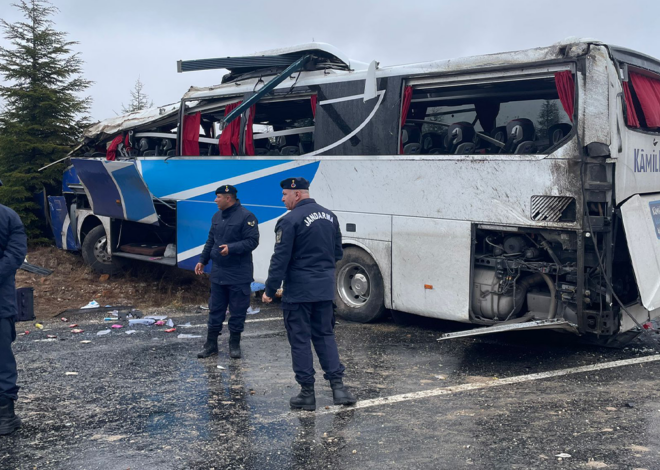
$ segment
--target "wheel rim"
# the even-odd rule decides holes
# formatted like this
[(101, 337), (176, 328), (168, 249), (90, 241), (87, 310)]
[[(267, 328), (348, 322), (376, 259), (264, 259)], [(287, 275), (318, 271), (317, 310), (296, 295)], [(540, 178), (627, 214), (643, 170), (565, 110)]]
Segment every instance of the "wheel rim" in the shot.
[(110, 254), (108, 254), (107, 249), (107, 236), (103, 236), (98, 239), (94, 245), (94, 255), (96, 260), (102, 263), (109, 264), (112, 258)]
[(356, 308), (360, 307), (366, 304), (369, 300), (371, 292), (371, 280), (365, 268), (356, 263), (349, 263), (343, 266), (338, 275), (337, 280), (337, 287), (339, 295), (344, 303), (351, 307)]

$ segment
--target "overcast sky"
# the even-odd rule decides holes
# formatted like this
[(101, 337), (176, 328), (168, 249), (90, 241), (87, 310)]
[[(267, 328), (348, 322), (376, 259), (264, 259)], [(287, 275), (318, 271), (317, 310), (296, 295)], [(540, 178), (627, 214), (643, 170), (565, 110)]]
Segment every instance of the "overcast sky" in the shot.
[[(77, 48), (84, 61), (84, 77), (95, 82), (88, 93), (93, 99), (91, 115), (95, 121), (121, 114), (122, 103), (129, 104), (131, 90), (139, 76), (147, 93), (157, 106), (178, 101), (190, 85), (205, 86), (220, 83), (224, 70), (176, 74), (176, 60), (183, 60), (238, 55), (314, 41), (330, 43), (353, 59), (367, 62), (377, 60), (383, 65), (402, 64), (546, 46), (570, 36), (589, 37), (633, 49), (660, 58), (659, 26), (660, 2), (656, 0), (629, 0), (625, 2), (609, 0), (556, 0), (544, 2), (524, 0), (457, 1), (437, 0), (349, 0), (280, 0), (276, 2), (210, 0), (118, 0), (102, 2), (98, 0), (52, 0), (60, 11), (53, 19), (57, 30), (68, 32), (68, 38), (79, 42)], [(21, 19), (11, 0), (0, 0), (0, 17), (10, 22)], [(0, 45), (7, 47), (8, 43), (2, 37)]]

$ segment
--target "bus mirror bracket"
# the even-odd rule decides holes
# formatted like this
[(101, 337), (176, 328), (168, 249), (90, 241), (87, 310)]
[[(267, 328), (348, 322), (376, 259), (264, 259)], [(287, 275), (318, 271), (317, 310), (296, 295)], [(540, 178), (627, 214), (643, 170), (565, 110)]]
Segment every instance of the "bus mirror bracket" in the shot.
[(587, 145), (586, 149), (588, 157), (610, 157), (610, 149), (608, 145), (604, 143), (600, 142), (592, 142)]
[(377, 88), (376, 71), (378, 63), (374, 59), (370, 64), (368, 68), (365, 80), (365, 85), (363, 97), (363, 102), (366, 102), (372, 99), (377, 97)]

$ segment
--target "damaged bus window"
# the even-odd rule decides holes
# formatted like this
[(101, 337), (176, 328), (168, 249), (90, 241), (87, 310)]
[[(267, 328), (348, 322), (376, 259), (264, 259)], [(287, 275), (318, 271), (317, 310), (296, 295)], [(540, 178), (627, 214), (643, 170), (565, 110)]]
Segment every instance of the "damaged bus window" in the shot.
[(624, 98), (626, 106), (626, 122), (629, 127), (639, 129), (645, 131), (656, 132), (660, 132), (660, 76), (651, 73), (647, 71), (639, 70), (628, 67), (628, 81), (623, 81), (624, 94)]
[(521, 154), (550, 153), (572, 130), (571, 116), (567, 114), (559, 95), (558, 86), (554, 77), (532, 80), (521, 80), (452, 86), (425, 86), (413, 87), (412, 97), (401, 135), (403, 154)]
[(256, 106), (253, 128), (253, 137), (254, 155), (259, 156), (294, 156), (306, 154), (314, 150), (314, 102), (308, 97), (298, 99), (282, 101), (259, 102)]

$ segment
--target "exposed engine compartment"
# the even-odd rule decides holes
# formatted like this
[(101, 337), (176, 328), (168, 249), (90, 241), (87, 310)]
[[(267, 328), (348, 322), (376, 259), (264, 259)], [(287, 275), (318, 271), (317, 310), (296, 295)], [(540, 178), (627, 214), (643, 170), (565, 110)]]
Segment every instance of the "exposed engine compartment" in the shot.
[[(607, 243), (626, 243), (623, 228), (615, 226), (607, 236), (589, 236), (584, 247), (584, 267), (583, 288), (579, 289), (578, 250), (578, 233), (573, 231), (522, 229), (509, 228), (505, 231), (475, 229), (471, 308), (474, 321), (486, 325), (491, 325), (503, 322), (518, 322), (530, 320), (563, 319), (578, 324), (578, 302), (582, 302), (585, 329), (600, 334), (615, 334), (618, 323), (613, 316), (619, 312), (612, 309), (612, 303), (601, 268), (607, 252)], [(637, 298), (637, 292), (629, 256), (614, 257), (610, 268), (612, 283), (619, 296), (631, 301)], [(600, 264), (594, 247), (598, 243), (601, 260)]]

